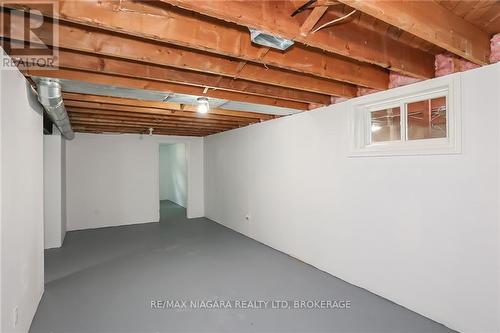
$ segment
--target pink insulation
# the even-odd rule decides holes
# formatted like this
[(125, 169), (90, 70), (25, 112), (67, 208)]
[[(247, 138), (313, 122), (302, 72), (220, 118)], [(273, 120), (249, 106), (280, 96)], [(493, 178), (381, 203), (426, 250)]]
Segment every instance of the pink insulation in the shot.
[(458, 66), (456, 66), (456, 58), (450, 53), (445, 53), (443, 54), (439, 54), (435, 56), (435, 76), (438, 77), (454, 73), (454, 72), (459, 71), (454, 69)]
[(459, 69), (460, 71), (464, 71), (481, 67), (481, 66), (472, 62), (466, 60), (462, 58), (460, 58), (459, 61)]
[(435, 76), (438, 77), (458, 72), (460, 72), (480, 67), (480, 66), (476, 64), (450, 53), (440, 54), (436, 55), (435, 60)]
[(389, 89), (394, 88), (410, 84), (421, 81), (421, 79), (414, 78), (409, 76), (407, 76), (391, 71), (389, 77)]
[(495, 63), (500, 61), (500, 33), (496, 33), (491, 40), (491, 48), (490, 61), (491, 63)]
[(331, 99), (331, 104), (335, 104), (349, 100), (347, 99), (349, 98), (341, 97), (336, 97), (332, 96)]
[(313, 110), (324, 106), (323, 104), (313, 103), (309, 103), (308, 108), (308, 110)]
[(358, 87), (357, 90), (357, 96), (362, 96), (374, 93), (381, 91), (381, 90), (374, 89), (362, 87)]

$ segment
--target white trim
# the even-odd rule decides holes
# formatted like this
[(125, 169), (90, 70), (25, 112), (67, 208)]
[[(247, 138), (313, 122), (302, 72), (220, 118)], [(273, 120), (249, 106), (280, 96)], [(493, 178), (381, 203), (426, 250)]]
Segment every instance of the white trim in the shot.
[[(395, 89), (389, 97), (381, 99), (380, 93), (367, 96), (350, 109), (349, 127), (350, 151), (348, 155), (352, 157), (365, 156), (386, 156), (409, 155), (461, 154), (461, 105), (460, 76), (453, 75), (434, 80), (422, 82), (408, 86)], [(408, 140), (406, 127), (407, 113), (406, 107), (408, 103), (446, 96), (447, 104), (447, 138)], [(401, 123), (401, 140), (371, 143), (371, 112), (394, 107), (400, 107)]]

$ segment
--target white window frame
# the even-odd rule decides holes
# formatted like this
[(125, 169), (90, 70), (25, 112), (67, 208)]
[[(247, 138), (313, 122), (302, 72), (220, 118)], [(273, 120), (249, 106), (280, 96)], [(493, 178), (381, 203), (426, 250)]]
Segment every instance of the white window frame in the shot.
[[(349, 156), (355, 157), (360, 156), (430, 155), (437, 154), (461, 154), (461, 110), (460, 77), (456, 75), (430, 80), (376, 94), (365, 96), (359, 102), (354, 104), (351, 111), (349, 130), (349, 137), (351, 145)], [(446, 126), (447, 134), (446, 138), (435, 138), (408, 140), (407, 128), (407, 104), (414, 102), (436, 98), (446, 96)], [(401, 139), (397, 140), (371, 143), (371, 113), (378, 110), (400, 107), (401, 131)]]

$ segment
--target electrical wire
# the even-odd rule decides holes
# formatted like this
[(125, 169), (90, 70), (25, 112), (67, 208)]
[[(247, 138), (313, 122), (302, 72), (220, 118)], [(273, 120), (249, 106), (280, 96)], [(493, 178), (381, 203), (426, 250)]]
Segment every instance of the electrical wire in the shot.
[(323, 28), (335, 23), (336, 23), (349, 17), (357, 11), (358, 10), (354, 10), (348, 14), (336, 19), (331, 21), (324, 24), (312, 31), (312, 33), (314, 33), (322, 29)]

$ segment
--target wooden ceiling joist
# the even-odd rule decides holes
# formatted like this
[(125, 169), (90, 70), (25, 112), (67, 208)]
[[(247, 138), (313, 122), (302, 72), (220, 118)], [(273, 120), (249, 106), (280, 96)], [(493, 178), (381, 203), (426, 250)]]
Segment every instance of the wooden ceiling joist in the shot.
[(231, 125), (225, 124), (210, 124), (199, 122), (175, 121), (168, 119), (164, 120), (151, 117), (146, 118), (136, 117), (132, 117), (125, 115), (120, 116), (103, 114), (102, 112), (97, 114), (91, 114), (83, 112), (74, 111), (70, 111), (69, 115), (71, 120), (80, 120), (82, 121), (86, 119), (99, 119), (109, 121), (126, 122), (130, 122), (138, 124), (154, 126), (159, 125), (166, 125), (174, 127), (190, 128), (209, 129), (226, 130), (238, 127), (238, 125), (232, 124)]
[(258, 122), (253, 120), (230, 121), (224, 120), (200, 119), (185, 117), (163, 116), (143, 114), (131, 114), (130, 112), (110, 109), (96, 108), (67, 107), (67, 111), (71, 115), (105, 118), (121, 119), (122, 120), (130, 119), (136, 121), (155, 121), (174, 124), (183, 124), (201, 126), (199, 127), (217, 128), (221, 127), (226, 128), (232, 128), (239, 127)]
[[(117, 34), (99, 30), (88, 31), (85, 27), (69, 24), (62, 22), (55, 27), (59, 30), (59, 46), (67, 50), (82, 51), (87, 53), (137, 61), (157, 65), (161, 65), (200, 72), (216, 74), (232, 78), (236, 76), (240, 79), (259, 83), (332, 96), (353, 97), (357, 94), (355, 86), (317, 77), (305, 75), (290, 71), (249, 63), (239, 72), (239, 61), (187, 49), (183, 49)], [(12, 15), (11, 22), (11, 30), (6, 32), (4, 37), (24, 41), (24, 21), (16, 15)], [(48, 45), (52, 44), (51, 34), (52, 24), (48, 22), (37, 30), (37, 36)], [(308, 108), (304, 105), (300, 106), (295, 104), (283, 107), (295, 108), (303, 110)], [(3, 20), (8, 19), (9, 12), (2, 12)]]
[(159, 102), (134, 99), (64, 92), (63, 97), (71, 122), (76, 131), (87, 132), (110, 132), (105, 129), (114, 129), (118, 132), (135, 133), (148, 133), (149, 128), (153, 128), (155, 134), (203, 136), (240, 127), (275, 118), (274, 115), (222, 109), (211, 109), (209, 113), (205, 114), (198, 113), (195, 106), (168, 102)]
[[(494, 19), (488, 12), (496, 4), (478, 5), (463, 3), (455, 6), (446, 0), (421, 1), (331, 0), (318, 0), (309, 8), (291, 17), (292, 12), (305, 2), (297, 0), (224, 0), (165, 0), (145, 1), (123, 0), (91, 0), (83, 1), (59, 0), (57, 13), (45, 12), (48, 7), (27, 0), (23, 5), (0, 4), (0, 20), (11, 24), (0, 36), (12, 43), (34, 43), (25, 33), (27, 24), (33, 26), (38, 23), (36, 16), (5, 8), (35, 9), (47, 17), (35, 31), (41, 42), (59, 51), (59, 68), (52, 70), (27, 69), (22, 72), (28, 77), (47, 77), (114, 87), (154, 91), (168, 96), (172, 93), (201, 96), (233, 101), (303, 110), (331, 103), (332, 97), (353, 98), (361, 90), (380, 91), (389, 87), (389, 71), (420, 79), (434, 77), (434, 56), (446, 50), (481, 65), (488, 63), (490, 49), (489, 38), (495, 23), (483, 25), (479, 17)], [(274, 115), (216, 108), (205, 114), (198, 113), (196, 106), (165, 101), (152, 101), (66, 92), (62, 95), (75, 132), (148, 133), (152, 127), (155, 134), (204, 136), (280, 117)], [(283, 52), (251, 43), (248, 27), (296, 41), (294, 45)], [(349, 13), (354, 14), (340, 23), (318, 29)], [(56, 29), (60, 33), (56, 45), (52, 38), (52, 33)], [(63, 88), (74, 89), (79, 87), (62, 84)]]
[(169, 124), (151, 123), (138, 123), (127, 121), (109, 120), (98, 118), (86, 118), (72, 117), (71, 121), (74, 126), (81, 125), (109, 126), (140, 128), (146, 129), (147, 128), (152, 128), (158, 130), (162, 129), (167, 130), (190, 131), (197, 133), (215, 132), (222, 129), (207, 129), (188, 127), (180, 127)]
[[(98, 134), (106, 133), (129, 134), (127, 133), (138, 134), (148, 134), (150, 130), (146, 127), (137, 127), (115, 126), (108, 126), (88, 124), (78, 124), (72, 127), (75, 132), (88, 133), (100, 133)], [(188, 131), (177, 129), (158, 129), (153, 131), (153, 134), (158, 135), (188, 136), (196, 136), (200, 137), (212, 134), (217, 133), (216, 131), (195, 131)]]
[(81, 102), (94, 103), (106, 105), (112, 105), (131, 106), (140, 108), (138, 113), (147, 112), (145, 113), (164, 115), (182, 115), (195, 116), (202, 119), (208, 118), (214, 115), (226, 116), (236, 118), (248, 118), (254, 120), (263, 121), (276, 118), (278, 116), (261, 113), (244, 111), (238, 111), (223, 109), (211, 108), (207, 114), (201, 114), (197, 113), (196, 107), (191, 105), (183, 105), (178, 103), (150, 101), (136, 99), (95, 95), (63, 92), (63, 98), (66, 103), (73, 102)]
[(313, 9), (306, 19), (302, 24), (300, 28), (300, 35), (304, 37), (308, 35), (321, 18), (326, 12), (328, 10), (328, 6), (318, 6)]
[[(330, 96), (327, 95), (292, 89), (286, 89), (281, 87), (242, 80), (235, 80), (230, 78), (212, 74), (207, 74), (161, 66), (142, 63), (72, 51), (59, 50), (59, 67), (63, 69), (70, 69), (81, 70), (119, 75), (124, 76), (162, 81), (204, 88), (225, 90), (235, 93), (241, 93), (265, 97), (270, 99), (255, 98), (255, 103), (273, 105), (286, 105), (285, 102), (271, 100), (271, 98), (288, 100), (305, 103), (314, 103), (326, 105), (330, 103)], [(234, 100), (248, 102), (248, 96), (241, 96), (241, 98)]]
[(86, 126), (86, 131), (91, 127), (101, 126), (114, 127), (125, 129), (130, 128), (154, 128), (155, 132), (164, 129), (189, 132), (189, 135), (206, 135), (241, 127), (276, 118), (276, 116), (261, 113), (221, 109), (213, 108), (206, 114), (201, 114), (196, 111), (196, 107), (192, 105), (186, 105), (170, 102), (159, 102), (127, 98), (93, 95), (67, 92), (63, 92), (63, 99), (71, 121), (74, 126)]
[[(174, 48), (128, 37), (121, 37), (115, 34), (94, 31), (90, 32), (81, 27), (58, 25), (60, 32), (59, 45), (66, 50), (82, 51), (92, 54), (113, 57), (117, 59), (127, 59), (150, 64), (161, 65), (207, 73), (216, 73), (223, 76), (220, 80), (221, 84), (228, 82), (225, 77), (232, 78), (237, 72), (238, 62), (227, 58), (219, 57), (192, 51)], [(277, 86), (282, 88), (281, 92), (285, 94), (286, 100), (277, 102), (262, 100), (258, 103), (304, 110), (308, 109), (308, 104), (303, 102), (294, 102), (306, 99), (311, 103), (324, 104), (330, 95), (336, 96), (353, 97), (356, 91), (354, 86), (342, 84), (334, 81), (319, 78), (304, 76), (293, 72), (283, 71), (273, 68), (266, 68), (259, 65), (249, 64), (237, 75), (243, 80), (271, 86)], [(51, 28), (50, 24), (44, 25), (36, 32), (40, 39), (50, 45), (50, 34)], [(6, 36), (19, 40), (25, 39), (20, 20), (18, 24), (13, 25), (12, 33)], [(227, 85), (238, 86), (242, 84), (237, 80)], [(213, 80), (215, 84), (219, 80)], [(283, 90), (289, 90), (284, 93)]]
[(206, 131), (210, 132), (215, 131), (221, 131), (230, 129), (232, 128), (219, 128), (221, 127), (205, 128), (199, 127), (157, 122), (132, 121), (128, 120), (108, 119), (100, 117), (96, 117), (92, 118), (86, 117), (71, 116), (70, 118), (72, 125), (81, 124), (110, 125), (120, 126), (135, 127), (148, 127), (156, 129), (172, 129), (191, 130), (195, 132), (201, 132)]
[[(284, 53), (271, 50), (263, 56), (261, 47), (256, 46), (251, 43), (248, 30), (207, 19), (185, 11), (180, 11), (173, 7), (158, 9), (160, 15), (137, 11), (135, 7), (147, 8), (151, 9), (150, 2), (136, 4), (126, 1), (59, 1), (60, 15), (61, 20), (80, 24), (104, 30), (116, 32), (151, 40), (156, 42), (161, 41), (169, 44), (196, 50), (203, 50), (211, 53), (263, 64), (332, 80), (336, 80), (378, 89), (386, 89), (388, 82), (388, 73), (380, 68), (345, 58), (327, 54), (319, 50), (300, 46), (295, 47)], [(43, 13), (45, 9), (34, 4), (29, 6), (39, 10)], [(128, 10), (122, 6), (134, 6), (134, 10)], [(237, 74), (239, 78), (244, 78), (241, 74)], [(61, 43), (61, 47), (66, 47)]]
[[(167, 93), (167, 92), (187, 94), (189, 95), (202, 96), (231, 100), (237, 100), (242, 102), (255, 103), (260, 100), (259, 104), (270, 104), (262, 102), (268, 97), (249, 95), (244, 95), (228, 91), (220, 90), (209, 90), (204, 94), (204, 88), (177, 84), (173, 83), (113, 75), (101, 73), (85, 72), (80, 70), (66, 69), (58, 70), (28, 70), (24, 73), (29, 76), (38, 76), (69, 80), (120, 87), (129, 88), (150, 90), (154, 91)], [(289, 107), (294, 109), (305, 110), (308, 108), (308, 104), (299, 102), (276, 100), (275, 106)]]
[(471, 23), (453, 13), (435, 1), (408, 1), (338, 0), (341, 2), (363, 12), (427, 41), (477, 64), (482, 65), (489, 63), (490, 45), (490, 36), (485, 32), (481, 30)]
[(434, 56), (381, 34), (373, 30), (362, 27), (355, 24), (342, 24), (305, 36), (301, 36), (301, 24), (296, 18), (289, 16), (295, 9), (292, 2), (284, 0), (280, 1), (240, 1), (234, 0), (222, 1), (200, 0), (195, 1), (187, 0), (161, 0), (166, 3), (222, 20), (258, 29), (311, 46), (360, 61), (377, 65), (403, 74), (421, 78), (431, 78), (434, 74)]
[[(60, 50), (60, 62), (62, 67), (71, 68), (78, 68), (75, 64), (79, 65), (82, 69), (97, 71), (110, 71), (117, 68), (122, 69), (128, 69), (128, 76), (133, 69), (137, 76), (146, 77), (148, 73), (157, 74), (154, 78), (158, 80), (158, 72), (162, 75), (161, 79), (169, 82), (199, 86), (267, 97), (295, 101), (304, 103), (329, 104), (331, 93), (323, 94), (280, 86), (272, 85), (267, 83), (277, 84), (276, 79), (271, 79), (274, 73), (263, 68), (251, 68), (243, 74), (245, 80), (234, 80), (232, 76), (236, 71), (236, 63), (227, 59), (212, 57), (201, 54), (190, 53), (182, 50), (162, 47), (159, 53), (155, 45), (151, 43), (138, 41), (133, 39), (127, 40), (111, 35), (92, 33), (92, 42), (84, 38), (89, 35), (83, 29), (73, 28), (60, 25), (60, 38), (59, 45), (64, 48)], [(7, 35), (15, 41), (21, 41), (24, 37), (22, 26), (22, 20), (14, 18), (11, 33)], [(42, 41), (51, 44), (50, 33), (50, 26), (44, 25), (38, 33)], [(294, 108), (293, 103), (287, 106), (286, 102), (262, 99), (257, 103)], [(222, 75), (212, 74), (217, 72), (217, 68), (222, 69)], [(96, 45), (107, 45), (96, 50)], [(91, 66), (90, 68), (82, 67), (84, 65)], [(6, 20), (8, 14), (3, 14)], [(210, 66), (204, 66), (205, 61)], [(197, 66), (194, 72), (192, 66)], [(254, 75), (259, 75), (259, 81)]]
[(243, 125), (251, 123), (260, 122), (259, 120), (242, 118), (220, 115), (199, 115), (188, 112), (176, 112), (165, 110), (142, 108), (136, 106), (114, 105), (109, 105), (98, 103), (75, 101), (66, 101), (65, 104), (69, 111), (87, 109), (94, 110), (117, 111), (128, 112), (129, 114), (140, 113), (145, 113), (163, 115), (167, 115), (169, 119), (187, 120), (204, 119), (208, 123), (214, 124), (218, 122), (212, 122), (209, 120), (226, 121)]

